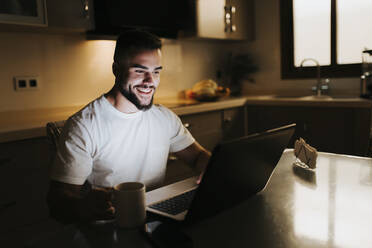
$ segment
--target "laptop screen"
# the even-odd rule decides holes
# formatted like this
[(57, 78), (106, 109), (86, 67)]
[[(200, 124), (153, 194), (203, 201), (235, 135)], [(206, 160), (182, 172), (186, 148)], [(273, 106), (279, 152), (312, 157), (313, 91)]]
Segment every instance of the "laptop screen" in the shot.
[(209, 164), (192, 202), (186, 218), (187, 222), (198, 220), (214, 215), (223, 210), (231, 207), (241, 202), (263, 190), (267, 184), (284, 150), (288, 145), (289, 141), (295, 130), (295, 124), (285, 126), (218, 144), (213, 151)]

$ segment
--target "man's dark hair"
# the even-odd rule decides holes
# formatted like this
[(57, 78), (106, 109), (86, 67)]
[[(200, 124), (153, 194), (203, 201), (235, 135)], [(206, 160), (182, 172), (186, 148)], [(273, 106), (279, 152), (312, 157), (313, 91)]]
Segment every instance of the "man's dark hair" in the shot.
[(152, 50), (161, 49), (162, 45), (161, 40), (156, 36), (146, 31), (137, 29), (132, 29), (134, 30), (129, 30), (124, 32), (120, 34), (117, 40), (115, 49), (114, 58), (114, 62), (121, 63), (119, 62), (125, 61), (129, 58), (135, 55), (139, 52), (145, 50)]

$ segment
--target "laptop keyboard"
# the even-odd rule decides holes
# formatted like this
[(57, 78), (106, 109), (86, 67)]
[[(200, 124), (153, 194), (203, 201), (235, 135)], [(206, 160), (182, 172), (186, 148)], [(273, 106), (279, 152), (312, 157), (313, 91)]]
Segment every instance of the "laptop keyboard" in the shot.
[(177, 196), (168, 199), (161, 202), (150, 205), (149, 207), (156, 210), (167, 213), (167, 214), (176, 215), (188, 209), (190, 205), (196, 190), (197, 189), (192, 189), (194, 190), (189, 191)]

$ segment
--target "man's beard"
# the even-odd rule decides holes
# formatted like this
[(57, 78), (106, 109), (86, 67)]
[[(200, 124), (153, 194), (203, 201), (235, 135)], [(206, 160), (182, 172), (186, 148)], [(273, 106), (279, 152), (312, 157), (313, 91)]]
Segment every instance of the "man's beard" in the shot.
[(137, 109), (145, 111), (151, 108), (151, 107), (153, 103), (153, 97), (152, 95), (151, 100), (149, 104), (141, 104), (140, 100), (138, 98), (132, 91), (130, 88), (127, 90), (122, 87), (119, 87), (120, 93), (132, 103), (137, 107)]

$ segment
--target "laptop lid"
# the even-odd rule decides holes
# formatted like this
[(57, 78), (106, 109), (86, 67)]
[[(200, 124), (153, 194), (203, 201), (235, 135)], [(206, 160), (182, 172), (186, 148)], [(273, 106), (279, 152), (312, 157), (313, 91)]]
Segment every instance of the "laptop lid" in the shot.
[[(243, 201), (255, 194), (263, 190), (266, 186), (284, 150), (287, 146), (295, 130), (295, 124), (292, 124), (218, 144), (213, 151), (212, 155), (200, 185), (196, 184), (197, 177), (192, 177), (176, 183), (162, 187), (146, 193), (147, 211), (188, 224), (210, 217)], [(149, 206), (177, 196), (196, 188), (190, 207), (186, 211), (175, 214), (172, 214), (155, 209)]]
[(284, 150), (287, 146), (295, 130), (296, 123), (247, 136), (230, 141), (218, 144), (214, 149), (206, 171), (193, 199), (184, 221), (190, 223), (213, 216), (226, 209), (230, 208), (263, 190), (266, 186)]

